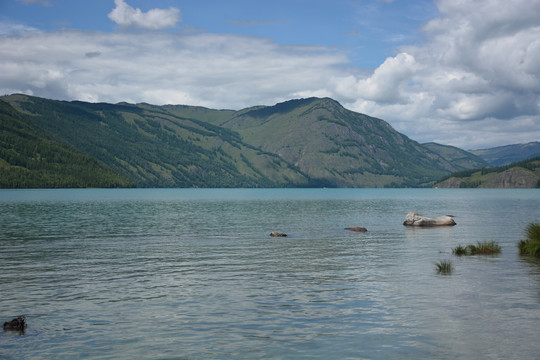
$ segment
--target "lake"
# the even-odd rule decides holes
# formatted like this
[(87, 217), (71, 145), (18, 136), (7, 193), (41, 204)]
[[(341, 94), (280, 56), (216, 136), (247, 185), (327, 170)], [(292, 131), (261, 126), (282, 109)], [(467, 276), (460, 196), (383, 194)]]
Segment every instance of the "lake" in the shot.
[[(529, 222), (540, 222), (540, 189), (88, 189), (80, 190), (0, 190), (0, 279), (2, 322), (24, 314), (29, 325), (24, 334), (0, 330), (0, 359), (82, 358), (89, 359), (307, 359), (538, 359), (540, 355), (540, 261), (521, 257), (516, 246)], [(456, 227), (412, 228), (401, 225), (410, 210), (431, 217), (448, 214), (455, 215)], [(496, 240), (502, 248), (501, 255), (454, 257), (452, 247)], [(451, 260), (455, 269), (451, 275), (436, 274), (434, 263), (441, 260)], [(344, 230), (347, 226), (364, 226), (368, 232), (357, 233)], [(285, 232), (288, 238), (270, 238), (271, 231)]]

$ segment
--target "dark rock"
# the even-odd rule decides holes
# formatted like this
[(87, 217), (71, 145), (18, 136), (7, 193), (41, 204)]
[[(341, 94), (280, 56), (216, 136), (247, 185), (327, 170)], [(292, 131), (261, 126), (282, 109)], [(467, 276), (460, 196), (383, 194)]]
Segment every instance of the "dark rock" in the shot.
[(287, 234), (276, 232), (271, 232), (270, 235), (272, 237), (286, 237), (287, 235)]
[(19, 331), (20, 333), (24, 333), (24, 331), (27, 326), (25, 318), (21, 316), (18, 317), (8, 322), (4, 322), (3, 327), (4, 330)]
[(347, 230), (357, 232), (366, 232), (367, 230), (366, 228), (357, 226), (352, 226), (354, 227), (348, 227), (344, 229)]

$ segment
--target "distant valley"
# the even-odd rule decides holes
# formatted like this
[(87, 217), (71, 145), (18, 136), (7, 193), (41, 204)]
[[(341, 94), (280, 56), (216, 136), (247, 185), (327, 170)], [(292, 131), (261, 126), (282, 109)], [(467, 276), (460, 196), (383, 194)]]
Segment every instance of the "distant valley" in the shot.
[(430, 187), (443, 177), (455, 172), (489, 167), (490, 163), (480, 156), (454, 147), (433, 143), (421, 144), (396, 131), (386, 121), (348, 110), (330, 98), (313, 98), (292, 100), (271, 106), (259, 106), (238, 110), (218, 110), (186, 105), (114, 104), (58, 101), (23, 95), (11, 95), (0, 98), (0, 188), (55, 187)]

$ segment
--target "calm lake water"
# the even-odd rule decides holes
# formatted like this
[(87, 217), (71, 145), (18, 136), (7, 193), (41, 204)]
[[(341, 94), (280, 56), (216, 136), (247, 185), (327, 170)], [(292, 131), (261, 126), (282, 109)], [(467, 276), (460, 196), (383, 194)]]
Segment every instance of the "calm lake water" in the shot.
[[(91, 189), (87, 190), (0, 190), (0, 264), (1, 322), (25, 314), (28, 325), (25, 335), (0, 331), (0, 359), (90, 359), (307, 359), (540, 359), (540, 262), (519, 257), (517, 246), (529, 222), (540, 222), (540, 190), (438, 189)], [(410, 210), (429, 216), (453, 214), (458, 225), (451, 227), (412, 229), (401, 224)], [(499, 256), (454, 257), (450, 251), (454, 246), (494, 240), (503, 247)], [(450, 275), (437, 275), (434, 262), (451, 259), (455, 271)], [(365, 226), (368, 233), (345, 232), (346, 226)], [(270, 231), (286, 232), (287, 238), (269, 238)]]

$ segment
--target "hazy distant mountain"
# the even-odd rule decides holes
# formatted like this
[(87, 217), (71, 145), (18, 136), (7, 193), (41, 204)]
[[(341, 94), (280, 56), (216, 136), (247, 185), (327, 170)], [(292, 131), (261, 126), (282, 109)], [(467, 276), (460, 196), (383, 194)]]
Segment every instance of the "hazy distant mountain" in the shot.
[(469, 152), (453, 146), (444, 145), (432, 142), (423, 144), (423, 145), (433, 152), (438, 154), (453, 165), (454, 168), (460, 167), (459, 171), (460, 170), (471, 169), (487, 167), (491, 165), (486, 161), (480, 157)]
[(509, 164), (504, 166), (478, 169), (467, 170), (451, 174), (440, 180), (435, 186), (442, 188), (540, 188), (540, 157), (533, 157), (535, 158)]
[[(138, 187), (284, 187), (327, 186), (338, 187), (431, 186), (435, 180), (451, 172), (478, 166), (478, 159), (461, 150), (436, 144), (421, 145), (396, 131), (385, 121), (347, 110), (334, 100), (314, 98), (289, 101), (272, 106), (258, 106), (237, 111), (178, 105), (157, 106), (146, 104), (113, 104), (57, 101), (22, 95), (12, 95), (1, 98), (14, 107), (9, 109), (26, 126), (38, 129), (34, 132), (44, 139), (50, 139), (92, 160)], [(4, 151), (0, 159), (3, 170), (1, 177), (9, 177), (16, 166)], [(20, 158), (33, 158), (36, 154), (15, 150)], [(13, 137), (22, 136), (9, 126), (4, 129)], [(7, 149), (10, 145), (0, 139), (0, 143)]]
[(508, 164), (514, 162), (528, 159), (536, 156), (540, 156), (540, 142), (537, 141), (524, 144), (516, 144), (477, 150), (473, 150), (470, 152), (482, 158), (492, 165), (497, 166)]

